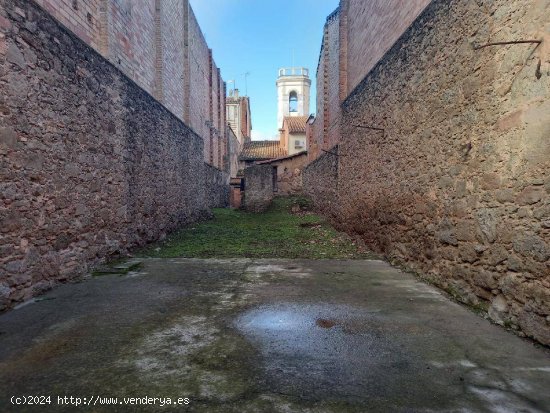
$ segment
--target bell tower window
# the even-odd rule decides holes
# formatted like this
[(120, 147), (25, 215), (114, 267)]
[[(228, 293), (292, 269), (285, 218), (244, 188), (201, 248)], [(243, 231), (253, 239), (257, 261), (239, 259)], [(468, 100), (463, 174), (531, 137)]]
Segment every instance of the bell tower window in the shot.
[(289, 111), (290, 113), (299, 111), (298, 110), (298, 97), (296, 91), (292, 91), (289, 96)]

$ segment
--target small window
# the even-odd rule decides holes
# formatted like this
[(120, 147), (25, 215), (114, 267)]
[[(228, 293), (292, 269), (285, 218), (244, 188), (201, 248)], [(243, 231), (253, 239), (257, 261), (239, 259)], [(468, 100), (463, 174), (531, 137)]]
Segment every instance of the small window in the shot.
[(298, 97), (296, 92), (294, 91), (292, 91), (289, 96), (289, 112), (297, 112), (298, 110)]

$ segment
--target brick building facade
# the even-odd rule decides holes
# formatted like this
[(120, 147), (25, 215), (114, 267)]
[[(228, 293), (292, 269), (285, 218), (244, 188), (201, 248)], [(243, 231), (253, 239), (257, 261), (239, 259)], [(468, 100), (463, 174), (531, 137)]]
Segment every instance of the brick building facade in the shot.
[(316, 159), (324, 150), (328, 150), (338, 144), (341, 136), (341, 104), (393, 45), (431, 1), (429, 0), (400, 0), (392, 2), (377, 0), (367, 2), (360, 0), (341, 0), (339, 6), (327, 19), (324, 28), (321, 49), (317, 71), (317, 115), (312, 127), (313, 138), (310, 142), (308, 156), (310, 160)]
[(204, 157), (206, 162), (221, 169), (228, 168), (222, 162), (226, 158), (227, 140), (225, 122), (225, 84), (188, 0), (34, 0), (61, 23), (102, 55), (189, 126), (204, 140)]
[(229, 96), (226, 101), (226, 114), (228, 122), (240, 143), (243, 144), (251, 140), (251, 136), (252, 126), (251, 119), (250, 98), (247, 96), (239, 96), (239, 89), (235, 89), (229, 91)]

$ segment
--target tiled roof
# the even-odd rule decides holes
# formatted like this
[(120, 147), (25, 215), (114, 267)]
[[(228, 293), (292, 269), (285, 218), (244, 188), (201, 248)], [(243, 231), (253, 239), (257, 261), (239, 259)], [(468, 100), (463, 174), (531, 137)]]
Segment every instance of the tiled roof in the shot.
[(293, 116), (289, 117), (285, 117), (284, 120), (286, 123), (289, 130), (289, 133), (305, 133), (306, 131), (306, 124), (309, 117), (310, 116), (297, 116), (291, 117)]
[(257, 162), (258, 165), (264, 164), (268, 164), (282, 161), (302, 156), (307, 156), (308, 151), (302, 151), (295, 154), (282, 157), (263, 161)]
[(251, 141), (245, 143), (239, 158), (242, 161), (267, 160), (286, 156), (287, 154), (286, 150), (280, 146), (280, 141), (267, 140), (265, 141)]

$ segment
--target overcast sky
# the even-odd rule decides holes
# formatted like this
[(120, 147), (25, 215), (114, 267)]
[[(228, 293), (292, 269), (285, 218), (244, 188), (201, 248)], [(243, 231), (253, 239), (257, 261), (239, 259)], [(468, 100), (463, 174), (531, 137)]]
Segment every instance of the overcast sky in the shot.
[[(278, 138), (276, 81), (278, 68), (294, 65), (308, 67), (312, 79), (311, 102), (310, 112), (315, 112), (315, 76), (321, 43), (323, 26), (327, 17), (338, 5), (338, 0), (304, 0), (290, 1), (258, 0), (189, 0), (192, 6), (208, 43), (213, 50), (213, 55), (225, 81), (234, 80), (241, 93), (245, 94), (245, 80), (244, 73), (249, 72), (248, 81), (248, 94), (251, 99), (253, 134), (254, 139), (265, 139)], [(228, 89), (233, 87), (228, 82)]]

